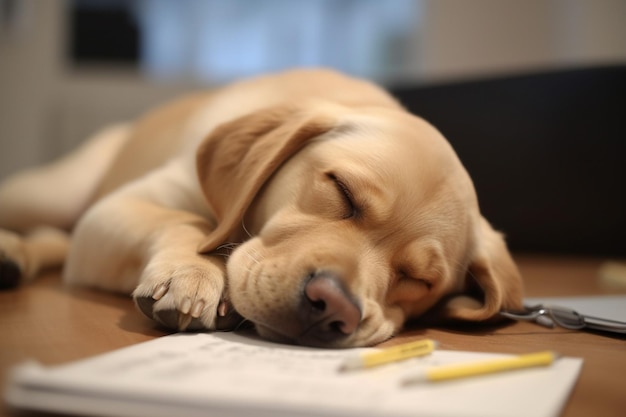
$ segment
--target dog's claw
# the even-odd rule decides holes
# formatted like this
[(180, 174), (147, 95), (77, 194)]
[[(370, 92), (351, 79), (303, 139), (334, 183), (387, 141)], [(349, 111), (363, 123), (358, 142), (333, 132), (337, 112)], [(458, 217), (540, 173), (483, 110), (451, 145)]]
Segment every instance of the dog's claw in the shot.
[(156, 287), (151, 296), (135, 296), (135, 302), (140, 311), (149, 318), (155, 320), (169, 329), (180, 331), (201, 331), (210, 329), (219, 330), (232, 330), (240, 325), (244, 319), (235, 310), (232, 305), (226, 297), (220, 299), (219, 304), (210, 308), (216, 308), (214, 322), (213, 326), (204, 324), (201, 318), (207, 311), (208, 305), (206, 299), (198, 299), (193, 301), (191, 297), (184, 297), (177, 308), (158, 308), (158, 300), (163, 299), (169, 290), (169, 285), (166, 283)]
[(191, 310), (190, 314), (193, 318), (197, 318), (201, 315), (203, 310), (204, 310), (205, 304), (203, 300), (199, 300), (194, 303), (192, 310), (191, 308)]
[(185, 331), (189, 326), (193, 318), (193, 317), (187, 314), (182, 313), (178, 313), (178, 330), (181, 331)]
[(221, 300), (218, 306), (217, 310), (218, 316), (223, 317), (224, 317), (227, 315), (228, 311), (229, 308), (228, 303), (226, 300)]
[(189, 297), (185, 297), (180, 307), (179, 311), (184, 315), (189, 315), (191, 308), (191, 300)]
[(157, 287), (152, 296), (152, 297), (154, 300), (158, 300), (162, 298), (168, 290), (168, 289), (167, 285), (163, 284), (158, 287)]

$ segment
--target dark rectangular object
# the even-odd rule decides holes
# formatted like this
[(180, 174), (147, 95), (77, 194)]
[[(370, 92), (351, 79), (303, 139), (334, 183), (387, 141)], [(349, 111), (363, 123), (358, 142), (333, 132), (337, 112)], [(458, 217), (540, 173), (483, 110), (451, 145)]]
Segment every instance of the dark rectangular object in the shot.
[(450, 141), (474, 180), (483, 212), (496, 228), (504, 232), (512, 250), (521, 251), (616, 256), (626, 256), (626, 66), (607, 67), (550, 72), (429, 86), (398, 86), (391, 91), (409, 110), (433, 123)]

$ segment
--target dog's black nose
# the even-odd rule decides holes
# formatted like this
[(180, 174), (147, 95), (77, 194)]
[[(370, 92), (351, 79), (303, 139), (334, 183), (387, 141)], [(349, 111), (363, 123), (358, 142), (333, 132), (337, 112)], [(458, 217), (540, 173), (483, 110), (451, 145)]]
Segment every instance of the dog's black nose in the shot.
[(300, 318), (305, 330), (301, 337), (306, 344), (330, 342), (351, 334), (357, 329), (361, 318), (361, 310), (341, 284), (339, 279), (331, 272), (317, 272), (306, 282), (303, 293), (300, 311)]

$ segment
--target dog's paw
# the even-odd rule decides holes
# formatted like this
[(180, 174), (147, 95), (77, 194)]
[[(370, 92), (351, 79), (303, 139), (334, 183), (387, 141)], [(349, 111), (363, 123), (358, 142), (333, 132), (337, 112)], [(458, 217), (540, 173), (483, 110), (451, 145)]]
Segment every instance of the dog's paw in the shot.
[(0, 230), (0, 290), (13, 288), (19, 285), (24, 279), (25, 261), (26, 263), (25, 255), (23, 249), (21, 237), (14, 233), (4, 230)]
[(169, 328), (181, 331), (218, 330), (229, 330), (235, 328), (243, 319), (236, 313), (224, 295), (225, 291), (225, 274), (223, 268), (215, 264), (213, 260), (199, 256), (195, 256), (187, 259), (153, 261), (145, 269), (139, 284), (133, 293), (133, 297), (137, 306), (145, 315)]

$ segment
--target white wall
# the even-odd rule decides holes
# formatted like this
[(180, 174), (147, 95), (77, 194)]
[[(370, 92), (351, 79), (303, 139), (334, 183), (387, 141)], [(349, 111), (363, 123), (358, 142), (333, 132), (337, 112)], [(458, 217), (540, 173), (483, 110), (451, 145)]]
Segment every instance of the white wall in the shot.
[[(480, 77), (520, 71), (601, 63), (626, 62), (626, 0), (421, 0), (421, 21), (415, 32), (414, 42), (409, 45), (410, 64), (400, 72), (405, 80), (424, 82), (473, 77)], [(64, 60), (65, 0), (17, 0), (23, 8), (24, 16), (16, 27), (0, 26), (0, 177), (22, 167), (49, 160), (72, 146), (98, 127), (112, 121), (129, 118), (155, 103), (191, 87), (189, 83), (153, 84), (135, 74), (122, 71), (77, 73), (67, 68)]]
[(66, 0), (19, 0), (18, 19), (13, 25), (0, 24), (0, 179), (20, 168), (49, 161), (63, 153), (105, 124), (135, 117), (145, 109), (191, 88), (189, 83), (153, 84), (136, 73), (126, 70), (102, 68), (83, 72), (74, 71), (66, 64), (64, 44), (67, 24), (65, 12)]
[(422, 80), (444, 80), (452, 78), (482, 77), (496, 74), (617, 62), (626, 63), (626, 0), (423, 0), (422, 5), (422, 19), (417, 41), (413, 45), (410, 75), (418, 75)]
[(0, 176), (18, 167), (40, 161), (48, 151), (48, 144), (43, 140), (50, 125), (49, 112), (53, 104), (51, 100), (60, 74), (61, 52), (59, 46), (63, 35), (61, 2), (24, 0), (18, 3), (18, 11), (12, 23), (4, 21), (0, 31)]

